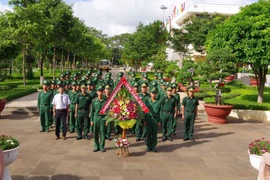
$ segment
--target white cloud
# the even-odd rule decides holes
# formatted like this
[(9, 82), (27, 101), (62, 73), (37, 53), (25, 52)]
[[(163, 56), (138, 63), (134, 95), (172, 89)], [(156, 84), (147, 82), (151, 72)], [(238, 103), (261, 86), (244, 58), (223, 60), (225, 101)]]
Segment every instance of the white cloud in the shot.
[(79, 18), (84, 20), (87, 26), (91, 26), (96, 28), (111, 36), (118, 34), (129, 32), (131, 33), (135, 30), (137, 25), (141, 22), (147, 24), (156, 20), (163, 20), (163, 15), (162, 11), (159, 7), (163, 4), (169, 7), (165, 12), (165, 18), (168, 17), (172, 10), (174, 0), (119, 0), (92, 0), (90, 1), (85, 1), (73, 2), (73, 8), (75, 16), (79, 17)]
[(0, 2), (0, 12), (3, 12), (7, 10), (12, 10), (12, 8), (10, 6), (6, 5), (5, 5)]

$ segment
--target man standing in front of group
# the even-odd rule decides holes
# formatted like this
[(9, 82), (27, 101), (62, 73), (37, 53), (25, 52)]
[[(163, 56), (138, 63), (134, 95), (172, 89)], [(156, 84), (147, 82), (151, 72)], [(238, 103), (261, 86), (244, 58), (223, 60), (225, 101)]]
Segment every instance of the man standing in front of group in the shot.
[(63, 140), (67, 139), (66, 138), (66, 129), (67, 115), (69, 111), (70, 100), (68, 95), (64, 93), (64, 87), (62, 86), (60, 86), (58, 90), (59, 92), (59, 93), (55, 95), (52, 102), (53, 108), (53, 116), (55, 117), (56, 121), (56, 132), (55, 130), (56, 139), (57, 141), (60, 137), (60, 126), (62, 122), (62, 126)]
[(156, 97), (158, 91), (156, 87), (154, 87), (150, 89), (150, 94), (151, 98), (146, 100), (146, 104), (149, 110), (149, 112), (146, 116), (144, 123), (145, 127), (146, 125), (147, 133), (146, 144), (147, 148), (147, 152), (154, 151), (152, 152), (157, 152), (156, 148), (157, 142), (157, 136), (158, 130), (157, 126), (159, 125), (160, 127), (160, 107), (161, 109), (160, 101), (157, 100)]
[[(101, 115), (100, 112), (101, 109), (104, 105), (106, 101), (104, 98), (103, 94), (104, 88), (101, 84), (97, 88), (97, 93), (98, 97), (93, 100), (91, 107), (90, 116), (91, 120), (91, 124), (94, 128), (94, 150), (92, 151), (96, 152), (100, 150), (101, 152), (105, 152), (105, 124), (107, 124), (105, 120), (105, 115)], [(100, 135), (100, 141), (99, 138), (99, 133)]]
[(184, 141), (189, 140), (193, 140), (194, 126), (194, 122), (196, 118), (198, 111), (198, 107), (199, 103), (197, 98), (195, 97), (194, 96), (194, 89), (193, 87), (189, 87), (187, 90), (188, 92), (188, 96), (183, 99), (182, 104), (182, 119), (184, 119)]
[[(87, 85), (83, 84), (81, 86), (81, 93), (77, 94), (76, 98), (75, 117), (76, 119), (77, 117), (77, 127), (78, 127), (77, 131), (78, 137), (77, 135), (77, 140), (79, 140), (83, 138), (83, 137), (87, 140), (89, 140), (88, 134), (90, 126), (90, 121), (89, 117), (90, 111), (90, 105), (92, 101), (92, 97), (86, 92), (86, 86)], [(82, 138), (82, 127), (84, 124), (84, 135)]]
[(51, 109), (52, 105), (51, 106), (52, 98), (52, 93), (48, 91), (49, 82), (46, 80), (44, 80), (43, 83), (43, 90), (39, 93), (38, 100), (38, 104), (37, 104), (39, 112), (41, 125), (41, 129), (40, 132), (45, 132), (45, 131), (49, 132), (50, 120), (51, 113)]
[(173, 141), (172, 137), (171, 139), (172, 131), (173, 121), (177, 114), (177, 105), (176, 100), (172, 94), (172, 89), (169, 85), (166, 89), (167, 91), (165, 92), (167, 92), (166, 96), (162, 97), (161, 102), (161, 110), (162, 126), (162, 130), (163, 136), (162, 141), (167, 141), (165, 140)]

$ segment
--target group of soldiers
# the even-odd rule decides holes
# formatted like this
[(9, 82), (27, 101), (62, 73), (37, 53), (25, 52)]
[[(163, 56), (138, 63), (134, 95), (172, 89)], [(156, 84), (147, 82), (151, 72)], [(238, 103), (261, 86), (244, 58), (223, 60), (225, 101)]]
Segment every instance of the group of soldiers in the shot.
[[(64, 93), (68, 95), (70, 99), (69, 114), (67, 118), (70, 133), (77, 132), (77, 140), (83, 139), (90, 140), (88, 134), (94, 134), (94, 152), (100, 151), (105, 152), (105, 139), (111, 140), (112, 128), (115, 134), (121, 133), (121, 128), (113, 123), (107, 123), (105, 120), (105, 115), (101, 115), (99, 112), (114, 89), (125, 74), (123, 72), (119, 72), (115, 81), (111, 78), (111, 72), (107, 72), (104, 77), (102, 71), (99, 70), (94, 73), (90, 70), (85, 74), (68, 72), (61, 74), (60, 78), (51, 81), (43, 80), (43, 89), (40, 93), (38, 99), (38, 107), (40, 114), (41, 129), (40, 132), (49, 132), (54, 122), (53, 112), (53, 108), (51, 103), (53, 98), (58, 92), (58, 87), (64, 87)], [(131, 129), (131, 133), (136, 135), (136, 141), (146, 140), (147, 151), (157, 152), (156, 148), (157, 142), (158, 125), (162, 127), (162, 141), (173, 141), (172, 135), (176, 135), (177, 120), (177, 116), (182, 109), (182, 117), (184, 120), (184, 141), (188, 140), (192, 140), (194, 125), (194, 121), (196, 117), (197, 113), (198, 100), (194, 96), (194, 91), (193, 87), (188, 87), (188, 96), (183, 99), (181, 108), (180, 96), (177, 92), (178, 87), (177, 83), (171, 83), (163, 81), (163, 73), (154, 73), (154, 80), (150, 81), (146, 72), (142, 73), (139, 81), (135, 72), (128, 72), (127, 80), (132, 86), (134, 91), (146, 105), (150, 111), (149, 113), (139, 112), (141, 118), (138, 119), (136, 125)]]

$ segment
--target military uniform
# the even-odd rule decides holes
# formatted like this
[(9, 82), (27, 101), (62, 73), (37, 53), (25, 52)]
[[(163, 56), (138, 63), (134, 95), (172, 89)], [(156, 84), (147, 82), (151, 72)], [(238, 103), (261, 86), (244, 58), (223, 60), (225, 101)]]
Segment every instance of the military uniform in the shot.
[[(48, 91), (45, 91), (45, 93), (44, 90), (39, 93), (37, 106), (38, 106), (40, 118), (41, 126), (41, 132), (47, 131), (48, 133), (49, 131), (50, 123), (50, 119), (52, 106), (51, 101), (52, 103), (52, 93)], [(44, 80), (43, 83), (43, 85), (49, 85), (49, 82), (46, 80)]]
[[(171, 141), (172, 141), (171, 135), (172, 133), (172, 129), (174, 116), (176, 112), (175, 113), (176, 107), (176, 99), (172, 96), (170, 97), (166, 95), (161, 100), (161, 109), (162, 127), (163, 139), (161, 140), (165, 141), (167, 139)], [(167, 87), (167, 91), (171, 91), (172, 89), (171, 87)]]
[[(113, 126), (113, 122), (109, 122), (108, 124), (107, 122), (107, 127), (105, 129), (105, 139), (109, 140), (110, 141), (111, 140), (110, 136), (111, 138), (111, 129)], [(103, 96), (103, 97), (106, 102), (108, 98), (109, 98), (110, 94), (108, 94), (108, 97), (105, 93)], [(106, 89), (110, 91), (111, 91), (111, 86), (110, 85), (106, 85), (105, 88)]]
[[(184, 140), (192, 139), (194, 131), (194, 123), (197, 113), (197, 107), (199, 104), (198, 100), (196, 97), (192, 97), (188, 96), (184, 98), (182, 102), (182, 114), (184, 114)], [(194, 90), (191, 86), (190, 88), (189, 86), (188, 91), (194, 91)]]
[[(78, 93), (75, 89), (75, 91), (71, 90), (70, 90), (68, 94), (70, 99), (71, 104), (70, 105), (69, 121), (69, 125), (70, 133), (76, 132), (74, 131), (76, 130), (77, 132), (77, 124), (75, 116), (75, 110), (77, 101), (76, 103), (76, 97)], [(72, 86), (76, 86), (77, 83), (75, 81), (71, 83)]]
[[(152, 151), (156, 152), (157, 138), (158, 129), (157, 127), (160, 122), (160, 111), (161, 105), (159, 100), (153, 100), (150, 98), (148, 99), (147, 99), (145, 103), (149, 110), (149, 113), (146, 114), (145, 123), (146, 123), (147, 135), (146, 142), (147, 150), (148, 152), (152, 150)], [(150, 92), (155, 93), (157, 93), (157, 88), (154, 87), (150, 89)]]
[[(139, 116), (141, 117), (137, 120), (139, 121), (136, 125), (136, 134), (137, 136), (136, 141), (139, 141), (141, 139), (145, 139), (146, 137), (146, 131), (147, 133), (146, 127), (143, 126), (143, 121), (144, 121), (146, 117), (145, 118), (145, 114), (144, 112), (140, 112)], [(143, 93), (139, 93), (138, 95), (143, 102), (146, 103), (147, 99), (150, 98), (150, 94), (146, 92), (145, 94)], [(143, 87), (147, 88), (149, 86), (145, 83), (144, 83), (140, 86)]]
[[(137, 119), (137, 121), (135, 125), (131, 128), (131, 132), (132, 134), (136, 134), (137, 125), (138, 126), (140, 126), (140, 123), (141, 119)], [(139, 88), (139, 84), (136, 82), (135, 82), (132, 84), (133, 88)], [(132, 99), (133, 100), (134, 100), (133, 96)], [(137, 93), (138, 95), (138, 92)]]
[[(93, 100), (90, 113), (91, 120), (94, 124), (94, 152), (101, 150), (103, 152), (105, 152), (104, 147), (105, 149), (105, 123), (106, 123), (105, 119), (105, 115), (101, 115), (100, 112), (101, 109), (104, 105), (106, 101), (104, 98), (100, 99), (98, 97)], [(97, 87), (98, 92), (99, 91), (103, 91), (105, 89), (101, 85)], [(100, 134), (100, 141), (99, 138), (99, 132)]]
[[(78, 132), (77, 130), (78, 135), (77, 139), (82, 139), (82, 127), (84, 124), (84, 138), (88, 139), (87, 133), (88, 135), (90, 123), (89, 116), (90, 105), (92, 101), (92, 97), (87, 93), (84, 94), (80, 93), (76, 95), (77, 118), (77, 120)], [(86, 88), (86, 86), (84, 85), (82, 85), (81, 88)]]
[[(180, 99), (180, 95), (176, 92), (177, 84), (175, 83), (173, 84), (172, 85), (172, 89), (173, 87), (174, 94), (173, 94), (175, 98), (176, 99), (177, 111), (180, 111), (181, 105)], [(174, 118), (173, 124), (173, 128), (172, 132), (175, 136), (175, 133), (177, 125), (177, 118), (178, 117)]]

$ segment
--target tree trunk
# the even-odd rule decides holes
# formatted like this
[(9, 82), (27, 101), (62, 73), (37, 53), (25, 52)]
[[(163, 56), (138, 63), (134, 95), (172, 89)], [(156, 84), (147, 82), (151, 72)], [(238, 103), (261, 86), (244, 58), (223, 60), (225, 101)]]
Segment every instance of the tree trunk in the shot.
[(9, 75), (13, 74), (12, 73), (13, 60), (10, 61), (9, 71)]
[(255, 72), (255, 76), (257, 83), (258, 96), (257, 101), (258, 103), (262, 103), (263, 101), (263, 97), (265, 85), (266, 79), (266, 75), (268, 71), (268, 66), (264, 66), (266, 67), (262, 67), (257, 70), (259, 71), (255, 71), (259, 73), (257, 75)]
[(23, 73), (23, 83), (25, 87), (26, 85), (26, 72), (25, 63), (25, 59), (26, 47), (24, 46), (22, 51), (23, 55), (22, 69)]
[(63, 74), (64, 70), (64, 60), (63, 47), (62, 49), (61, 62), (61, 71)]
[(77, 70), (76, 69), (76, 53), (74, 53), (73, 61), (72, 66), (73, 71)]
[(53, 79), (55, 79), (56, 75), (56, 45), (54, 45), (54, 50), (53, 63)]
[(44, 65), (44, 60), (46, 56), (44, 55), (42, 55), (40, 63), (40, 76), (43, 76), (44, 74), (44, 67), (43, 69)]
[(69, 63), (70, 55), (70, 51), (68, 49), (67, 60), (67, 66), (68, 72), (70, 69), (70, 61)]

